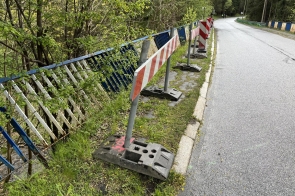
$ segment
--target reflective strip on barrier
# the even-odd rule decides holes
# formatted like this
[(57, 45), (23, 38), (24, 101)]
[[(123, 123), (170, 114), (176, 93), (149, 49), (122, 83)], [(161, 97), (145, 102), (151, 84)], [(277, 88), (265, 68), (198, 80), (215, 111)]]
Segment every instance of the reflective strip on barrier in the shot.
[(134, 76), (132, 88), (130, 98), (132, 101), (139, 95), (141, 91), (147, 84), (165, 62), (175, 50), (177, 48), (178, 44), (177, 39), (178, 39), (178, 35), (176, 35), (160, 49), (149, 59), (136, 70)]

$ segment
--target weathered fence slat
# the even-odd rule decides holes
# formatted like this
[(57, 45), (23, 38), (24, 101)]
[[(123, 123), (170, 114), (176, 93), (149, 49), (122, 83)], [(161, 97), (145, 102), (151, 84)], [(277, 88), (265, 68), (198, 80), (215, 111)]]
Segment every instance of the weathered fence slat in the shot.
[[(74, 108), (74, 109), (79, 115), (82, 120), (86, 119), (85, 118), (85, 116), (75, 102), (72, 97), (68, 97), (68, 99), (71, 104)], [(58, 78), (56, 74), (51, 70), (51, 75), (57, 84), (63, 86), (63, 85), (59, 79)], [(63, 79), (65, 83), (69, 84), (69, 82), (65, 79)]]
[[(68, 113), (71, 118), (73, 119), (71, 119), (72, 125), (71, 123), (69, 128), (73, 128), (73, 122), (74, 124), (78, 123), (78, 120), (71, 110), (67, 107), (65, 109)], [(46, 75), (44, 73), (40, 73), (42, 74), (42, 77), (46, 83), (47, 83), (48, 87), (53, 88), (55, 90), (57, 90), (53, 85)], [(58, 98), (62, 103), (64, 100), (62, 98), (58, 97)]]
[[(66, 71), (66, 72), (70, 78), (73, 83), (74, 83), (75, 87), (78, 87), (79, 88), (78, 83), (76, 79), (72, 73), (71, 72), (66, 65), (64, 67)], [(80, 93), (87, 102), (92, 103), (89, 98), (84, 91), (85, 90), (79, 89), (79, 93)], [(63, 80), (67, 83), (68, 83), (70, 82), (66, 81), (66, 79)]]
[[(77, 70), (73, 63), (70, 64), (72, 70), (80, 81), (84, 82), (84, 80), (80, 74)], [(90, 96), (94, 103), (96, 103), (96, 104), (101, 106), (101, 104), (99, 102), (91, 92), (90, 95)]]
[[(45, 99), (51, 100), (52, 99), (48, 92), (47, 91), (43, 86), (41, 83), (33, 73), (31, 76), (31, 77), (37, 86), (40, 91), (42, 92), (45, 97)], [(58, 113), (58, 117), (60, 117), (70, 130), (71, 126), (71, 125), (67, 119), (62, 113), (59, 109)], [(60, 125), (57, 121), (55, 117), (50, 113), (50, 117), (53, 119), (53, 123), (58, 127), (62, 129)], [(40, 101), (40, 104), (42, 108), (45, 107)], [(61, 132), (64, 134), (64, 131)]]
[[(43, 137), (38, 131), (35, 126), (34, 126), (30, 120), (25, 114), (19, 106), (4, 87), (1, 83), (0, 86), (0, 88), (4, 90), (4, 92), (3, 92), (6, 97), (15, 108), (16, 110), (19, 114), (22, 119), (23, 117), (23, 119), (29, 127), (36, 135), (41, 141), (45, 146), (48, 146), (48, 144)], [(54, 133), (53, 136), (54, 137), (55, 137)], [(42, 118), (41, 123), (43, 120)], [(36, 115), (35, 112), (34, 114)], [(46, 126), (48, 127), (47, 124)]]

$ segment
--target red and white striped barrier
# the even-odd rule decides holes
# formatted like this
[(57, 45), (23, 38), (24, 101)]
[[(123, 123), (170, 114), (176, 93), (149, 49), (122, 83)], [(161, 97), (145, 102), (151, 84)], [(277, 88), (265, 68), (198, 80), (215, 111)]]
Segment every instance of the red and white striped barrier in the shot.
[(194, 29), (191, 31), (191, 40), (192, 40), (197, 36), (199, 35), (199, 29), (201, 28), (198, 27)]
[(147, 84), (157, 72), (165, 62), (171, 55), (179, 45), (178, 38), (179, 40), (178, 35), (175, 35), (174, 37), (161, 48), (143, 64), (135, 71), (134, 75), (132, 88), (130, 96), (130, 98), (132, 101), (139, 95), (141, 91)]
[(210, 30), (210, 25), (211, 27), (210, 22), (210, 18), (207, 18), (206, 21), (206, 35), (207, 33), (206, 38), (208, 39), (209, 38)]
[(200, 28), (199, 35), (199, 47), (198, 52), (200, 51), (204, 51), (205, 53), (206, 49), (206, 42), (207, 34), (207, 30), (206, 25), (207, 27), (207, 21), (200, 21), (199, 24), (199, 30)]

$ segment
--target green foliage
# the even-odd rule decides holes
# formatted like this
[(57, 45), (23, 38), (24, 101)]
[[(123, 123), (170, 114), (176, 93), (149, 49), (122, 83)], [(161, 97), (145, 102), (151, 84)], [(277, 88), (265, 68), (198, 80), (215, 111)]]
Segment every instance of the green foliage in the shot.
[(187, 24), (195, 21), (197, 17), (197, 13), (195, 9), (193, 8), (188, 8), (186, 14), (183, 16), (182, 21), (183, 24)]
[(244, 19), (238, 18), (237, 19), (236, 21), (244, 24), (255, 26), (261, 27), (265, 27), (268, 25), (265, 23), (258, 22), (254, 21), (249, 21)]
[(146, 35), (152, 32), (165, 30), (173, 26), (183, 25), (182, 21), (189, 22), (194, 21), (210, 14), (212, 10), (207, 0), (195, 1), (178, 1), (158, 0), (154, 1), (144, 0), (135, 1), (119, 0), (94, 0), (76, 1), (72, 0), (54, 1), (37, 1), (29, 0), (19, 5), (19, 1), (7, 0), (0, 7), (4, 11), (0, 13), (0, 44), (3, 49), (0, 56), (0, 69), (3, 70), (9, 65), (9, 70), (1, 71), (3, 75), (13, 73), (17, 73), (21, 70), (29, 70), (34, 66), (39, 67), (96, 51), (110, 47), (118, 46), (123, 43)]
[[(165, 182), (101, 161), (93, 160), (91, 155), (108, 135), (119, 134), (124, 134), (128, 120), (128, 115), (130, 108), (129, 96), (130, 90), (126, 90), (116, 96), (112, 102), (105, 102), (103, 109), (98, 106), (89, 108), (89, 112), (88, 119), (83, 126), (63, 142), (58, 143), (54, 154), (51, 154), (50, 169), (35, 174), (28, 178), (6, 184), (7, 195), (58, 195), (62, 196), (69, 195), (106, 195), (145, 195), (176, 195), (184, 187), (185, 177), (171, 170), (168, 178)], [(187, 123), (191, 121), (193, 110), (201, 85), (205, 79), (205, 74), (208, 69), (210, 58), (210, 51), (208, 51), (209, 59), (198, 60), (198, 64), (202, 66), (203, 70), (198, 78), (186, 78), (189, 80), (196, 80), (198, 85), (189, 93), (185, 93), (186, 99), (182, 100), (176, 107), (167, 107), (168, 101), (151, 98), (146, 103), (141, 102), (138, 109), (134, 130), (134, 137), (143, 137), (149, 140), (147, 141), (159, 143), (176, 153), (181, 135), (182, 135)], [(187, 50), (187, 44), (177, 50), (173, 55), (171, 59), (171, 64), (175, 65)], [(165, 72), (165, 64), (151, 81), (156, 84), (161, 79)], [(151, 120), (143, 118), (143, 114), (151, 109), (156, 118)], [(170, 86), (174, 88), (179, 88), (179, 84), (170, 82)], [(84, 83), (91, 83), (93, 77)], [(176, 70), (181, 75), (181, 70)]]
[[(269, 21), (272, 20), (286, 22), (295, 21), (293, 9), (295, 4), (295, 0), (268, 0), (267, 3), (265, 15), (265, 21)], [(249, 20), (256, 21), (261, 21), (264, 3), (264, 1), (254, 0), (249, 0), (248, 4), (247, 5), (247, 16)]]
[[(45, 87), (50, 94), (51, 99), (43, 95), (38, 97), (33, 93), (28, 92), (24, 83), (18, 81), (18, 85), (41, 115), (45, 115), (40, 106), (42, 104), (47, 107), (54, 115), (68, 107), (68, 97), (72, 97), (79, 106), (87, 111), (86, 118), (90, 118), (83, 125), (76, 134), (71, 134), (66, 143), (59, 143), (50, 163), (51, 169), (34, 175), (26, 180), (19, 180), (7, 186), (8, 194), (15, 195), (98, 195), (103, 193), (103, 185), (112, 185), (112, 195), (133, 195), (156, 194), (175, 195), (182, 185), (184, 180), (183, 176), (172, 173), (168, 182), (163, 183), (158, 181), (112, 165), (92, 161), (91, 153), (106, 136), (116, 133), (123, 134), (128, 121), (128, 113), (130, 108), (129, 97), (129, 91), (125, 91), (118, 95), (113, 96), (117, 98), (111, 102), (106, 101), (104, 93), (97, 90), (96, 82), (110, 74), (114, 71), (109, 62), (123, 61), (123, 67), (137, 62), (139, 57), (130, 51), (123, 55), (118, 51), (119, 45), (143, 36), (185, 23), (189, 23), (207, 16), (211, 13), (212, 7), (206, 0), (196, 1), (178, 1), (158, 0), (154, 1), (142, 0), (137, 1), (117, 0), (85, 0), (81, 1), (69, 0), (60, 1), (32, 0), (24, 1), (19, 5), (20, 1), (6, 0), (0, 7), (3, 11), (0, 15), (0, 72), (2, 76), (20, 75), (21, 79), (33, 85), (34, 83), (30, 77), (26, 75), (26, 71), (35, 68), (39, 68), (52, 63), (79, 56), (110, 47), (116, 47), (109, 57), (101, 60), (104, 72), (89, 73), (89, 77), (75, 87), (63, 81), (56, 87)], [(159, 119), (158, 125), (139, 116), (135, 125), (135, 136), (144, 136), (151, 141), (160, 142), (163, 138), (169, 138), (165, 143), (172, 151), (176, 152), (178, 141), (185, 126), (170, 119), (175, 118), (187, 123), (191, 117), (195, 97), (188, 95), (191, 99), (175, 108), (181, 112), (174, 112), (172, 108), (167, 107), (167, 101), (158, 101), (154, 99), (143, 105), (143, 109), (153, 108), (156, 103), (159, 107), (155, 114)], [(22, 96), (14, 92), (11, 81), (5, 84), (5, 89), (14, 94), (14, 98), (23, 110), (27, 105)], [(82, 89), (88, 94), (92, 95), (100, 102), (94, 106), (83, 99), (80, 93)], [(8, 113), (15, 117), (14, 106), (9, 105), (4, 97), (0, 96), (0, 106), (7, 105)], [(60, 78), (65, 78), (66, 72), (62, 69), (56, 67), (55, 72)], [(6, 124), (8, 119), (0, 112), (0, 124)], [(40, 69), (43, 74), (50, 78), (53, 74), (49, 71)], [(180, 59), (186, 47), (179, 50), (175, 56)], [(122, 185), (122, 177), (127, 179)], [(160, 78), (155, 76), (155, 82)], [(150, 185), (155, 189), (149, 190)], [(34, 140), (36, 136), (30, 136)], [(97, 139), (93, 141), (90, 137)], [(175, 58), (172, 63), (176, 63)]]

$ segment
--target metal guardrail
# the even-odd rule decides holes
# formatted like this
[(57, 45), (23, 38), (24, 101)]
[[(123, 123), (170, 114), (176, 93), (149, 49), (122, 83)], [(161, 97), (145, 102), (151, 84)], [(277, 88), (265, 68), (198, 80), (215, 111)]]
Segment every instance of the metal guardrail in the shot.
[(289, 22), (273, 21), (268, 21), (268, 23), (267, 23), (269, 28), (272, 28), (280, 30), (289, 32), (294, 33), (295, 33), (295, 23)]

